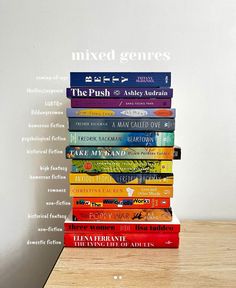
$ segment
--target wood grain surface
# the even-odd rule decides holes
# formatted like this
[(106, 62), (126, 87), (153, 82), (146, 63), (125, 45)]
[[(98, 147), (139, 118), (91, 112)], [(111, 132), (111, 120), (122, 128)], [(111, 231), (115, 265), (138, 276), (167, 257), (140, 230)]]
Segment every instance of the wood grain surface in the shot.
[(149, 249), (125, 248), (121, 249), (117, 248), (65, 248), (59, 258), (45, 286), (47, 288), (77, 287), (92, 288), (137, 288), (141, 287), (148, 288), (158, 288), (162, 287), (171, 288), (229, 287), (236, 288), (236, 222), (187, 221), (182, 223), (180, 238), (181, 240), (179, 249)]

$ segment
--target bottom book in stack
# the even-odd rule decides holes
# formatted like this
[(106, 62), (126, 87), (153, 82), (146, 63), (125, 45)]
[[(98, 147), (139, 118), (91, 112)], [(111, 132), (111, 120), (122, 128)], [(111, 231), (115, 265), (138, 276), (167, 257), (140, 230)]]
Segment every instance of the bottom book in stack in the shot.
[(64, 223), (64, 245), (67, 247), (82, 247), (127, 248), (179, 248), (179, 241), (180, 223), (175, 214), (173, 216), (171, 222), (141, 222), (137, 221), (129, 222), (125, 222), (119, 221), (115, 222), (79, 221), (73, 221), (71, 213)]

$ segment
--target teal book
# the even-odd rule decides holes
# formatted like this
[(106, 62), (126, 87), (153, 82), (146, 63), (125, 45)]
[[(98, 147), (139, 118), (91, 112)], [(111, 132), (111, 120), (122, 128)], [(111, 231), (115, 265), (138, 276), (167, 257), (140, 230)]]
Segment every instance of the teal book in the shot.
[(161, 146), (168, 147), (174, 146), (174, 132), (91, 132), (82, 131), (78, 132), (69, 132), (69, 145), (74, 146), (126, 146), (147, 147), (145, 146), (152, 147), (157, 147)]

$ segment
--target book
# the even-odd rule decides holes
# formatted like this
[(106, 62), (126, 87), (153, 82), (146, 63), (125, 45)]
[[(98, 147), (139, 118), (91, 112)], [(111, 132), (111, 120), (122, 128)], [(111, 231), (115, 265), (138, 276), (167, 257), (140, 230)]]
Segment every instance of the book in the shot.
[(118, 160), (141, 159), (146, 160), (150, 159), (157, 160), (170, 160), (175, 159), (180, 157), (180, 149), (172, 147), (97, 147), (75, 146), (67, 146), (65, 151), (67, 160), (68, 159), (114, 159)]
[(170, 206), (170, 198), (166, 198), (160, 197), (156, 198), (152, 197), (114, 197), (110, 196), (112, 197), (73, 197), (72, 200), (72, 207), (75, 208), (85, 209), (102, 208), (102, 209), (107, 208), (111, 209), (112, 208), (118, 208), (125, 209), (129, 208), (137, 209), (142, 208), (142, 209), (165, 208), (169, 208)]
[(175, 214), (173, 213), (172, 217), (172, 221), (168, 222), (136, 222), (138, 221), (127, 222), (123, 221), (123, 222), (118, 221), (116, 222), (112, 222), (106, 221), (102, 222), (92, 221), (88, 222), (82, 221), (72, 221), (72, 213), (70, 213), (64, 223), (64, 229), (65, 233), (69, 233), (74, 232), (74, 233), (81, 232), (89, 233), (89, 234), (102, 232), (110, 234), (111, 233), (118, 234), (122, 232), (127, 233), (155, 233), (153, 234), (162, 233), (180, 233), (180, 224), (179, 220)]
[(97, 87), (162, 87), (160, 88), (167, 87), (171, 87), (171, 72), (70, 72), (70, 86), (73, 87), (83, 86), (88, 87), (92, 86)]
[(71, 107), (74, 108), (171, 108), (171, 98), (167, 99), (157, 99), (137, 98), (123, 98), (125, 99), (111, 98), (100, 99), (98, 98), (72, 98), (71, 101)]
[(172, 212), (171, 208), (153, 209), (110, 209), (81, 209), (72, 208), (72, 219), (75, 221), (108, 221), (112, 222), (113, 221), (139, 221), (143, 222), (147, 221), (151, 222), (155, 221), (160, 221), (167, 222), (172, 220)]
[(78, 132), (69, 132), (69, 145), (74, 146), (116, 146), (149, 147), (158, 147), (162, 146), (166, 147), (170, 147), (174, 146), (174, 132), (97, 132), (93, 132), (82, 131)]
[(93, 97), (92, 98), (98, 97), (105, 98), (109, 97), (114, 98), (172, 98), (173, 94), (173, 89), (169, 88), (161, 88), (145, 87), (147, 88), (141, 87), (76, 87), (72, 88), (67, 88), (66, 91), (66, 96), (69, 98)]
[(88, 184), (71, 184), (69, 187), (71, 197), (173, 197), (173, 185), (118, 185), (120, 184), (114, 185)]
[(104, 172), (105, 173), (172, 173), (172, 160), (72, 160), (72, 172), (90, 172), (94, 173), (96, 172), (100, 173)]
[(99, 117), (106, 118), (127, 117), (125, 118), (132, 117), (136, 117), (165, 118), (175, 118), (176, 114), (176, 111), (173, 107), (172, 109), (168, 108), (163, 108), (165, 109), (159, 108), (154, 109), (148, 108), (140, 108), (134, 109), (130, 108), (67, 108), (66, 113), (67, 111), (67, 116), (68, 118), (77, 117)]
[(69, 173), (69, 180), (70, 184), (143, 184), (148, 185), (152, 184), (167, 185), (173, 185), (174, 178), (173, 173)]
[(115, 234), (95, 233), (91, 234), (78, 232), (80, 233), (64, 233), (64, 247), (77, 247), (114, 248), (179, 248), (179, 235), (176, 233), (170, 233), (172, 234), (164, 233), (153, 234), (143, 233), (123, 233)]
[(90, 118), (84, 117), (82, 118), (69, 118), (69, 130), (72, 131), (131, 131), (150, 131), (163, 132), (167, 131), (167, 132), (175, 130), (175, 119), (161, 118), (108, 118), (110, 119), (102, 118)]

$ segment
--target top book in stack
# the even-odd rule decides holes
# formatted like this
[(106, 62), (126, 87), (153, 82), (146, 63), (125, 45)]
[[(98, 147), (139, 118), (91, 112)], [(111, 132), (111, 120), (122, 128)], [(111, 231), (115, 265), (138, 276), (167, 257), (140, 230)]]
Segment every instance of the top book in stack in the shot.
[(114, 87), (141, 87), (139, 86), (146, 87), (171, 87), (171, 72), (70, 72), (70, 87), (89, 86)]

